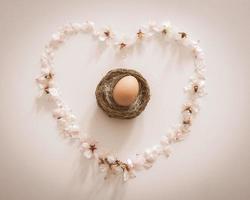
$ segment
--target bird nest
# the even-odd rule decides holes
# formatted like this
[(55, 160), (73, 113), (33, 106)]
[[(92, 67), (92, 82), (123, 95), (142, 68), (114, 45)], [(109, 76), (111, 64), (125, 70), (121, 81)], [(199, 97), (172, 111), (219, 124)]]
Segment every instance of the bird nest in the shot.
[[(131, 69), (127, 69), (119, 68), (120, 69), (115, 69), (108, 72), (102, 79), (97, 86), (95, 93), (98, 105), (109, 117), (123, 119), (130, 119), (135, 117), (139, 115), (145, 108), (150, 98), (150, 90), (147, 82), (140, 73), (136, 71)], [(128, 106), (123, 106), (119, 105), (114, 101), (113, 96), (113, 90), (118, 81), (124, 77), (126, 76), (132, 76), (136, 78), (138, 82), (139, 86), (139, 91), (138, 95), (136, 99), (133, 103)]]

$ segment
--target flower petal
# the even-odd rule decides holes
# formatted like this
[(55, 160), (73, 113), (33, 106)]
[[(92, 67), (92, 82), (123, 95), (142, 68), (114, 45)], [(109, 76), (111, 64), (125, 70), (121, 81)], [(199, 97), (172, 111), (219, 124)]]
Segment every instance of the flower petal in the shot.
[(86, 158), (89, 159), (93, 157), (93, 155), (91, 151), (89, 150), (85, 150), (87, 151), (83, 151), (85, 152), (83, 153)]

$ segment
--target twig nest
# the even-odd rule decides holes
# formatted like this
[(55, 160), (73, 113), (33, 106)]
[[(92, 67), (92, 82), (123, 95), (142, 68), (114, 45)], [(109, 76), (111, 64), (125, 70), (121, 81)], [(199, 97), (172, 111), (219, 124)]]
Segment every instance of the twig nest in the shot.
[(108, 72), (98, 84), (95, 92), (98, 105), (109, 117), (123, 119), (130, 119), (135, 117), (139, 115), (145, 108), (150, 98), (150, 90), (147, 82), (140, 73), (136, 71), (131, 69), (127, 69), (119, 68), (120, 69), (115, 69)]

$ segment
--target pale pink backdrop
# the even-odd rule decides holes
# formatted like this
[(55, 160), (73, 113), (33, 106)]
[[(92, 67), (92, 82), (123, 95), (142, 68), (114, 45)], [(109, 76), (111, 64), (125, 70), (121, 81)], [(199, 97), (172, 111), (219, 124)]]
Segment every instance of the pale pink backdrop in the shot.
[[(0, 7), (0, 164), (0, 200), (104, 200), (113, 199), (135, 200), (139, 199), (148, 200), (222, 200), (246, 200), (250, 199), (250, 104), (250, 61), (249, 57), (250, 47), (250, 25), (249, 20), (250, 0), (213, 0), (209, 1), (193, 0), (186, 1), (174, 0), (135, 1), (129, 0), (124, 1), (48, 0), (39, 1), (27, 0), (0, 0)], [(68, 22), (82, 22), (86, 20), (94, 20), (100, 27), (108, 25), (119, 31), (129, 35), (137, 31), (140, 25), (152, 20), (160, 22), (168, 20), (195, 39), (200, 41), (206, 55), (208, 70), (207, 90), (209, 94), (201, 102), (202, 108), (192, 128), (192, 133), (187, 140), (173, 147), (173, 154), (168, 160), (161, 158), (150, 170), (139, 173), (137, 178), (125, 184), (103, 180), (103, 176), (95, 171), (80, 155), (75, 146), (66, 141), (58, 134), (55, 123), (44, 100), (37, 100), (38, 91), (34, 81), (39, 72), (39, 58), (44, 46), (52, 34), (61, 25)], [(165, 48), (151, 43), (142, 51), (137, 52), (122, 61), (109, 49), (99, 49), (89, 37), (79, 37), (69, 41), (56, 55), (56, 68), (58, 83), (65, 99), (78, 117), (83, 131), (88, 132), (124, 159), (158, 142), (160, 138), (172, 124), (178, 121), (179, 110), (184, 98), (182, 89), (192, 69), (188, 52), (174, 48)], [(152, 98), (147, 108), (138, 118), (129, 121), (111, 120), (96, 107), (94, 92), (97, 83), (108, 69), (125, 66), (139, 70), (149, 81), (152, 93)]]

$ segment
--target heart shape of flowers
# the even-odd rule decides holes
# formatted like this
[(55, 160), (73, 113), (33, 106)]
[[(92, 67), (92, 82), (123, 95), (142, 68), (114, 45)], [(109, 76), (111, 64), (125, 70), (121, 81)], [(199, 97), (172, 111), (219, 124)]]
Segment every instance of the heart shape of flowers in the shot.
[[(92, 22), (87, 21), (83, 23), (73, 23), (65, 25), (57, 32), (53, 34), (51, 39), (46, 46), (41, 59), (41, 74), (36, 80), (44, 95), (48, 95), (56, 105), (55, 109), (53, 109), (53, 116), (57, 121), (60, 131), (67, 137), (73, 138), (80, 142), (80, 149), (83, 155), (88, 159), (93, 159), (97, 161), (101, 171), (106, 172), (106, 177), (111, 174), (116, 175), (122, 175), (124, 181), (135, 177), (135, 172), (141, 170), (151, 168), (159, 156), (164, 155), (168, 158), (171, 152), (171, 145), (182, 140), (189, 134), (193, 119), (199, 110), (198, 99), (205, 95), (204, 87), (205, 79), (204, 71), (205, 67), (203, 52), (196, 42), (191, 40), (187, 33), (177, 31), (168, 23), (161, 24), (151, 23), (141, 28), (130, 40), (126, 39), (118, 39), (117, 35), (109, 28), (98, 30)], [(169, 41), (173, 41), (189, 49), (192, 53), (194, 61), (194, 71), (187, 85), (184, 89), (187, 94), (187, 99), (181, 110), (181, 122), (170, 130), (168, 134), (163, 135), (159, 143), (147, 149), (143, 153), (136, 154), (134, 158), (130, 158), (125, 161), (121, 161), (113, 155), (105, 152), (97, 143), (94, 139), (86, 135), (83, 136), (79, 133), (81, 132), (75, 116), (67, 105), (62, 99), (58, 88), (55, 83), (55, 74), (53, 70), (53, 60), (55, 51), (69, 38), (79, 33), (86, 34), (91, 34), (94, 38), (103, 43), (114, 46), (119, 51), (124, 51), (133, 47), (138, 43), (146, 42), (145, 38), (153, 38), (162, 37)]]

